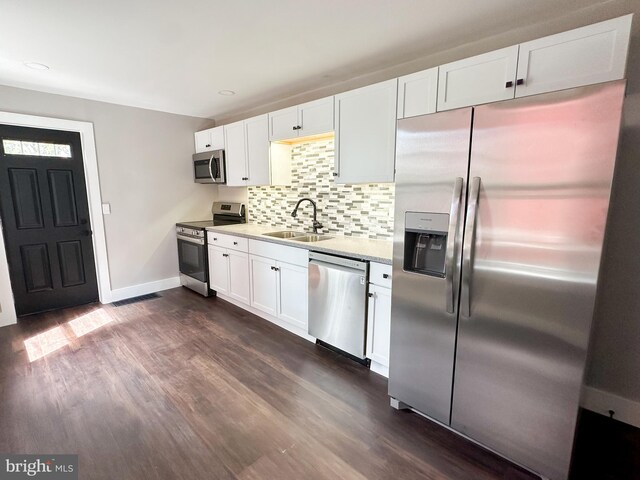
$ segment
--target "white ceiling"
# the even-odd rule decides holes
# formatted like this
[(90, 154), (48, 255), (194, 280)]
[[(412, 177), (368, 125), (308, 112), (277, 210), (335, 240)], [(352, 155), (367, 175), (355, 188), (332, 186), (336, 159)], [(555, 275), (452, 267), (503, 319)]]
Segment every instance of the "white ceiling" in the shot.
[[(224, 116), (283, 98), (330, 85), (520, 26), (544, 21), (605, 0), (181, 0), (0, 0), (0, 84), (202, 117)], [(52, 67), (47, 72), (27, 69), (23, 62), (39, 62)], [(227, 97), (216, 94), (225, 89), (237, 91), (235, 96)]]

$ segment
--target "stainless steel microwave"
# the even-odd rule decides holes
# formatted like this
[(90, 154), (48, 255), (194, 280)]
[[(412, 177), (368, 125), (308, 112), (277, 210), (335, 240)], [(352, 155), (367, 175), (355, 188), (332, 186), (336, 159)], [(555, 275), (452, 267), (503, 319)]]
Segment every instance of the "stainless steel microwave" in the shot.
[(193, 160), (194, 182), (199, 183), (213, 183), (222, 184), (226, 183), (226, 176), (224, 150), (216, 150), (193, 154)]

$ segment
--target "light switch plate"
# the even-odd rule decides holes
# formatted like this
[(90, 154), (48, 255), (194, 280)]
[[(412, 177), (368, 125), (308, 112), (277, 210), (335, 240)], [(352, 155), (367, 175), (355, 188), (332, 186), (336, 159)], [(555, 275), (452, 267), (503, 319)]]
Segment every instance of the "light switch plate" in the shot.
[(102, 206), (102, 211), (104, 215), (108, 215), (111, 214), (111, 208), (110, 203), (103, 203)]

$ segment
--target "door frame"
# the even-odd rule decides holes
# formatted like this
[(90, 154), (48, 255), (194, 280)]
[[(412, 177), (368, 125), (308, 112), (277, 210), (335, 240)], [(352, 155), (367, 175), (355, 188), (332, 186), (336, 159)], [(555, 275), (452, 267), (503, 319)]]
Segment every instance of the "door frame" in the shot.
[[(83, 158), (83, 162), (90, 219), (93, 233), (92, 238), (99, 297), (101, 304), (110, 303), (112, 298), (104, 222), (102, 211), (102, 202), (93, 123), (91, 122), (53, 118), (0, 111), (0, 124), (75, 132), (80, 134)], [(15, 303), (11, 301), (9, 305), (2, 305), (2, 312), (0, 312), (0, 326), (16, 323)], [(0, 283), (6, 283), (11, 291), (11, 285), (8, 269), (0, 264)], [(0, 255), (5, 256), (4, 260), (8, 267), (2, 231), (0, 227)], [(0, 296), (4, 293), (0, 291)]]

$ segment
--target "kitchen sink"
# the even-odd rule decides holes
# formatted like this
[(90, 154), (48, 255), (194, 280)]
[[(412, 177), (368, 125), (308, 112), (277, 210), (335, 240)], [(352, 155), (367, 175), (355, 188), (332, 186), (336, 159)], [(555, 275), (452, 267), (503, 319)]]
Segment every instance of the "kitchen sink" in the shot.
[(292, 240), (296, 241), (305, 242), (315, 242), (319, 241), (326, 240), (333, 238), (332, 236), (327, 235), (313, 234), (309, 234), (311, 235), (306, 235), (292, 238)]
[(306, 236), (306, 234), (301, 232), (289, 231), (279, 231), (275, 232), (265, 233), (263, 235), (277, 238), (288, 239), (293, 239), (297, 237), (302, 237)]

